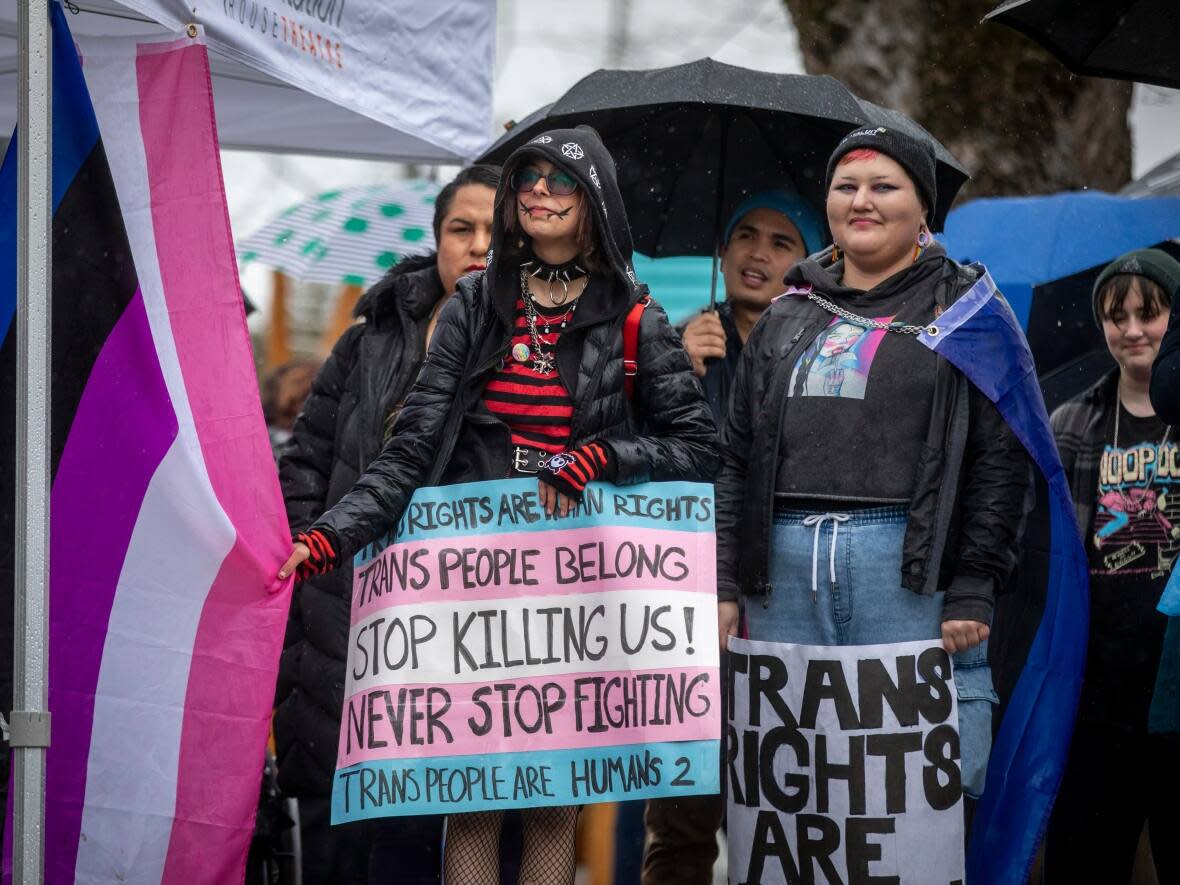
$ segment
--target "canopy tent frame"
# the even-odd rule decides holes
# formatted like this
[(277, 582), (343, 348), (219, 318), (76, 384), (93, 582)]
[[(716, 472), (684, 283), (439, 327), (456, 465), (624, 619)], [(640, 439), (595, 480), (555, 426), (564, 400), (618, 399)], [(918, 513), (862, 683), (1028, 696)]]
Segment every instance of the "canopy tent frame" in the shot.
[(14, 693), (10, 735), (13, 771), (12, 832), (13, 882), (42, 883), (44, 876), (45, 765), (50, 733), (47, 675), (48, 645), (50, 431), (49, 410), (50, 385), (52, 170), (52, 57), (48, 0), (25, 0), (19, 5), (18, 50), (18, 201), (16, 338), (17, 344), (16, 487), (15, 516)]

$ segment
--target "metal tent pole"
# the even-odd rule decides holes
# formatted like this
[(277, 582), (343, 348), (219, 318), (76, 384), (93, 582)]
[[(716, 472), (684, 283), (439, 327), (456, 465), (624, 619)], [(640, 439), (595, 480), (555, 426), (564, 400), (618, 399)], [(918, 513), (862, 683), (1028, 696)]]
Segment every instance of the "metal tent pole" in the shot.
[(52, 147), (52, 57), (48, 0), (23, 0), (18, 4), (18, 229), (17, 380), (15, 542), (16, 586), (14, 612), (14, 703), (11, 722), (13, 772), (13, 881), (21, 884), (43, 882), (46, 749), (50, 740), (47, 695), (50, 431), (50, 343)]

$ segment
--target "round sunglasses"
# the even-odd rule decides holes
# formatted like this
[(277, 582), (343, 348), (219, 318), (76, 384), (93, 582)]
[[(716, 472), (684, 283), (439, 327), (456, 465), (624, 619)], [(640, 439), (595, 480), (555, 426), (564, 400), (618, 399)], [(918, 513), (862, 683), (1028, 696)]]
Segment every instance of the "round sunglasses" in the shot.
[(544, 178), (549, 194), (556, 196), (565, 196), (574, 193), (578, 188), (578, 182), (572, 175), (559, 169), (555, 169), (547, 175), (542, 175), (538, 169), (530, 166), (515, 171), (511, 177), (510, 184), (514, 191), (518, 193), (525, 193), (533, 190), (538, 182)]

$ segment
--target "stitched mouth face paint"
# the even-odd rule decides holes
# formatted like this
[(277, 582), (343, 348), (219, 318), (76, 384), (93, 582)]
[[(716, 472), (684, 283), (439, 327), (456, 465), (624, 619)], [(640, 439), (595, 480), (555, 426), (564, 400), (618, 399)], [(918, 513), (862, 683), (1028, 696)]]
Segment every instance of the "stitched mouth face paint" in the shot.
[(576, 207), (570, 206), (563, 210), (549, 210), (542, 207), (528, 207), (524, 202), (519, 202), (519, 209), (532, 217), (534, 209), (540, 209), (547, 213), (547, 218), (563, 220), (573, 212)]

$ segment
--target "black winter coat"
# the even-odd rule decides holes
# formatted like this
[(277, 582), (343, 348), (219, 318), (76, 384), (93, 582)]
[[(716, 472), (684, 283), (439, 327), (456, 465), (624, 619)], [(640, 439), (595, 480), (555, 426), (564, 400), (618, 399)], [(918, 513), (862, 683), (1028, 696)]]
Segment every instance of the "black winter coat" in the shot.
[[(580, 128), (547, 132), (510, 156), (504, 167), (509, 169), (522, 153), (537, 153), (576, 176), (594, 214), (606, 284), (588, 289), (557, 346), (557, 371), (573, 401), (570, 448), (598, 439), (611, 449), (616, 470), (613, 482), (623, 485), (652, 480), (712, 480), (718, 465), (715, 424), (681, 341), (661, 308), (653, 302), (644, 312), (640, 326), (637, 374), (633, 401), (624, 392), (622, 323), (647, 289), (636, 281), (631, 261), (631, 239), (611, 157), (592, 128)], [(519, 282), (519, 258), (505, 254), (504, 231), (495, 225), (488, 271), (461, 279), (457, 293), (441, 311), (426, 361), (398, 419), (391, 440), (346, 497), (315, 524), (333, 533), (345, 558), (393, 528), (417, 487), (509, 477), (511, 469), (509, 428), (483, 406), (483, 389), (509, 351)], [(504, 199), (515, 199), (505, 179), (497, 196), (497, 219)]]
[[(945, 590), (944, 619), (969, 619), (990, 623), (996, 593), (1005, 586), (1016, 563), (1016, 547), (1031, 489), (1030, 465), (1022, 447), (992, 403), (946, 360), (938, 359), (929, 430), (920, 451), (914, 455), (920, 459), (903, 548), (901, 584), (912, 591), (928, 595)], [(788, 416), (787, 382), (799, 357), (831, 319), (831, 315), (804, 297), (783, 296), (770, 305), (747, 340), (737, 375), (729, 414), (722, 431), (722, 469), (717, 481), (718, 599), (736, 601), (743, 595), (761, 597), (773, 591), (769, 582), (770, 543), (781, 429)], [(976, 281), (975, 271), (943, 257), (930, 258), (944, 262), (936, 284), (935, 301), (944, 310)], [(826, 265), (830, 252), (797, 264), (787, 275), (787, 284), (802, 284), (802, 272), (814, 280), (817, 259)]]
[[(302, 531), (346, 493), (381, 449), (387, 417), (408, 391), (423, 361), (425, 334), (430, 315), (443, 293), (434, 255), (404, 259), (362, 297), (355, 312), (365, 321), (347, 329), (319, 373), (280, 462), (280, 476), (291, 531)], [(350, 562), (337, 570), (297, 584), (293, 595), (276, 696), (275, 728), (280, 784), (287, 795), (309, 797), (330, 795), (344, 692), (352, 581)]]

